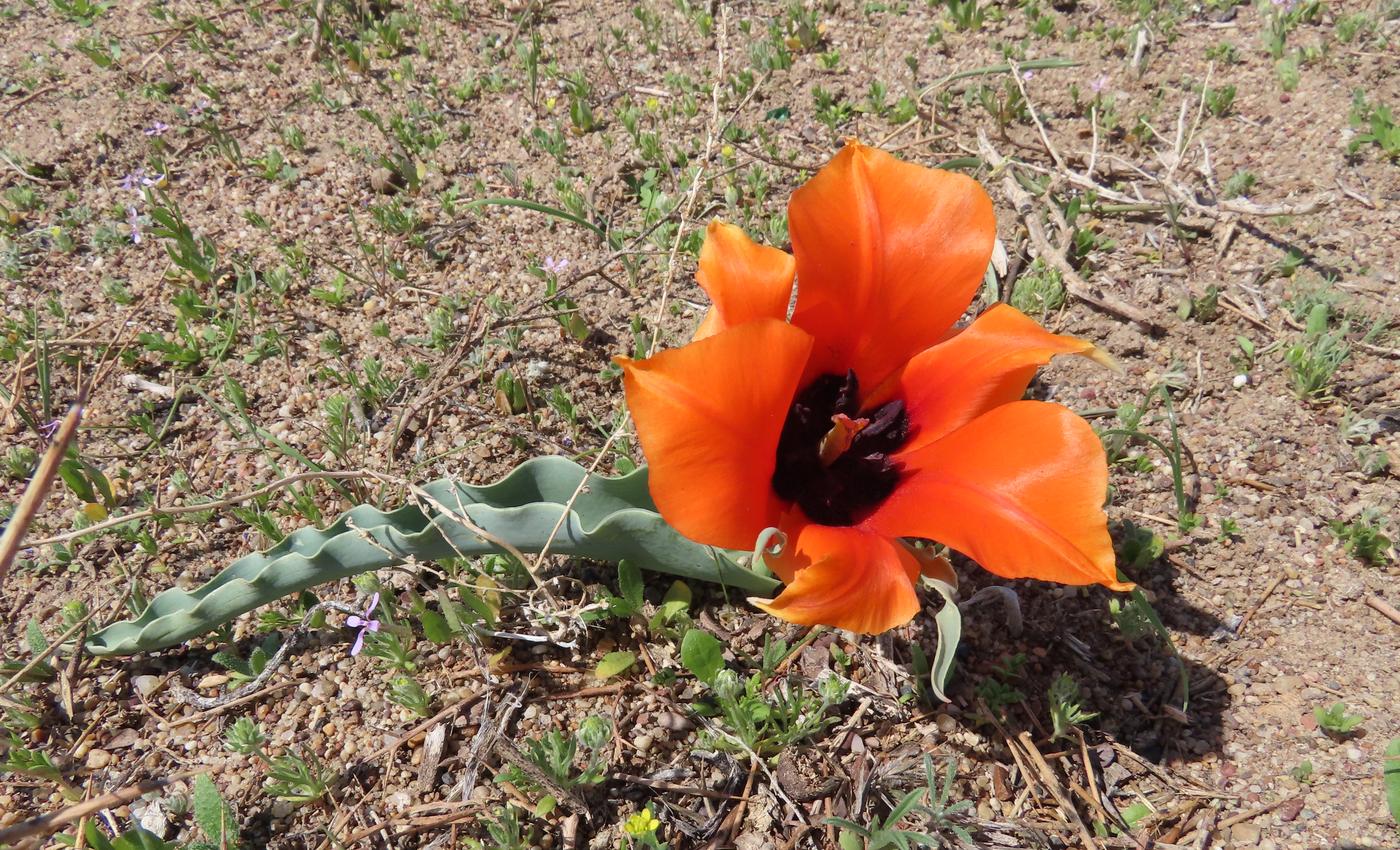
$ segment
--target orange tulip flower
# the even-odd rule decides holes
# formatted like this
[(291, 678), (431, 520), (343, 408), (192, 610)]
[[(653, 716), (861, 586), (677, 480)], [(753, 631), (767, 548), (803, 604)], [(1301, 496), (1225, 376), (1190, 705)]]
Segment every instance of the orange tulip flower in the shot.
[[(1121, 590), (1103, 508), (1107, 485), (1106, 453), (1086, 421), (1059, 404), (1020, 400), (1036, 370), (1057, 354), (1093, 354), (1091, 343), (1050, 333), (1009, 305), (997, 304), (960, 331), (952, 329), (978, 290), (993, 247), (996, 224), (991, 200), (977, 182), (962, 175), (903, 162), (853, 141), (792, 196), (788, 212), (793, 254), (752, 243), (738, 227), (717, 222), (709, 225), (696, 276), (714, 303), (691, 344), (641, 360), (621, 359), (627, 401), (650, 468), (650, 491), (661, 515), (682, 534), (698, 542), (731, 549), (751, 549), (764, 529), (775, 527), (786, 537), (783, 552), (765, 561), (787, 585), (774, 600), (751, 600), (766, 612), (796, 623), (877, 633), (907, 622), (919, 611), (916, 580), (934, 559), (920, 557), (903, 538), (936, 539), (1005, 578), (1029, 577), (1077, 585), (1097, 583)], [(798, 286), (795, 310), (787, 318), (794, 277)]]

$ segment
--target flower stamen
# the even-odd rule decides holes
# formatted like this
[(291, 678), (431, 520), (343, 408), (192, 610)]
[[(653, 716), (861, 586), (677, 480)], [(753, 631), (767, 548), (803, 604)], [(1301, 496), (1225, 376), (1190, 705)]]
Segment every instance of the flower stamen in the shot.
[(858, 434), (870, 424), (870, 420), (866, 418), (853, 419), (842, 412), (831, 416), (833, 426), (821, 440), (819, 454), (821, 464), (825, 467), (829, 467), (849, 449)]

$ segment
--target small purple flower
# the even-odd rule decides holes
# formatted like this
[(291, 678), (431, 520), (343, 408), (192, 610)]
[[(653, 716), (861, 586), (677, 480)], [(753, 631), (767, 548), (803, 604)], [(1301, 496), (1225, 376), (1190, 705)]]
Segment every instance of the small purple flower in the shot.
[(1034, 76), (1034, 72), (1031, 70), (1027, 70), (1022, 72), (1022, 80), (1027, 81), (1031, 80)]
[(139, 212), (135, 206), (127, 206), (127, 222), (130, 228), (131, 241), (135, 244), (140, 244), (143, 240), (143, 235)]
[(552, 256), (547, 256), (542, 266), (543, 270), (554, 275), (560, 275), (569, 265), (569, 260), (562, 258), (557, 259)]
[(144, 135), (151, 137), (163, 136), (170, 128), (169, 125), (159, 121), (155, 121), (151, 126), (143, 130)]
[(379, 621), (371, 617), (377, 608), (380, 598), (380, 594), (376, 592), (372, 596), (363, 616), (355, 615), (350, 615), (347, 619), (348, 626), (359, 630), (350, 652), (351, 657), (358, 655), (362, 650), (365, 637), (367, 633), (379, 631), (380, 625)]
[(57, 432), (61, 424), (60, 420), (55, 419), (39, 427), (39, 431), (45, 439), (51, 441)]
[(210, 101), (206, 99), (201, 99), (189, 110), (188, 117), (191, 121), (197, 121), (201, 119), (205, 111), (210, 105)]
[(1110, 78), (1105, 74), (1101, 74), (1090, 83), (1090, 90), (1095, 94), (1101, 93), (1107, 86)]
[(119, 184), (123, 190), (132, 191), (138, 191), (142, 188), (158, 185), (165, 177), (164, 173), (159, 173), (149, 176), (144, 168), (139, 168), (123, 176)]

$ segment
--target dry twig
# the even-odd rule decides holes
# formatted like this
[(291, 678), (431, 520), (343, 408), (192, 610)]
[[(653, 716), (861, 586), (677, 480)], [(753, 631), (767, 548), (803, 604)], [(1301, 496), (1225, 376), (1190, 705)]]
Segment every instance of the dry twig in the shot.
[(64, 458), (68, 446), (75, 434), (82, 417), (86, 400), (86, 388), (79, 390), (78, 397), (63, 420), (19, 502), (0, 539), (0, 588), (3, 583), (23, 537), (49, 490)]
[(1019, 185), (1009, 171), (1010, 165), (991, 145), (984, 133), (979, 133), (979, 147), (983, 156), (995, 172), (1004, 172), (1003, 187), (1025, 224), (1035, 253), (1060, 274), (1069, 295), (1105, 312), (1133, 322), (1153, 334), (1160, 333), (1163, 327), (1140, 309), (1104, 293), (1084, 280), (1068, 261), (1066, 251), (1069, 233), (1063, 233), (1060, 246), (1053, 245), (1046, 233), (1031, 195)]

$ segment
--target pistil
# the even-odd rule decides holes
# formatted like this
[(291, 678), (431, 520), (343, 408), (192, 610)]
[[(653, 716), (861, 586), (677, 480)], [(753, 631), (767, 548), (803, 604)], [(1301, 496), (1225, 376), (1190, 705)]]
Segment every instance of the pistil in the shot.
[(867, 418), (854, 419), (843, 413), (838, 413), (830, 417), (834, 425), (821, 440), (819, 454), (821, 464), (825, 467), (829, 467), (841, 457), (850, 447), (858, 434), (868, 426), (871, 421)]

